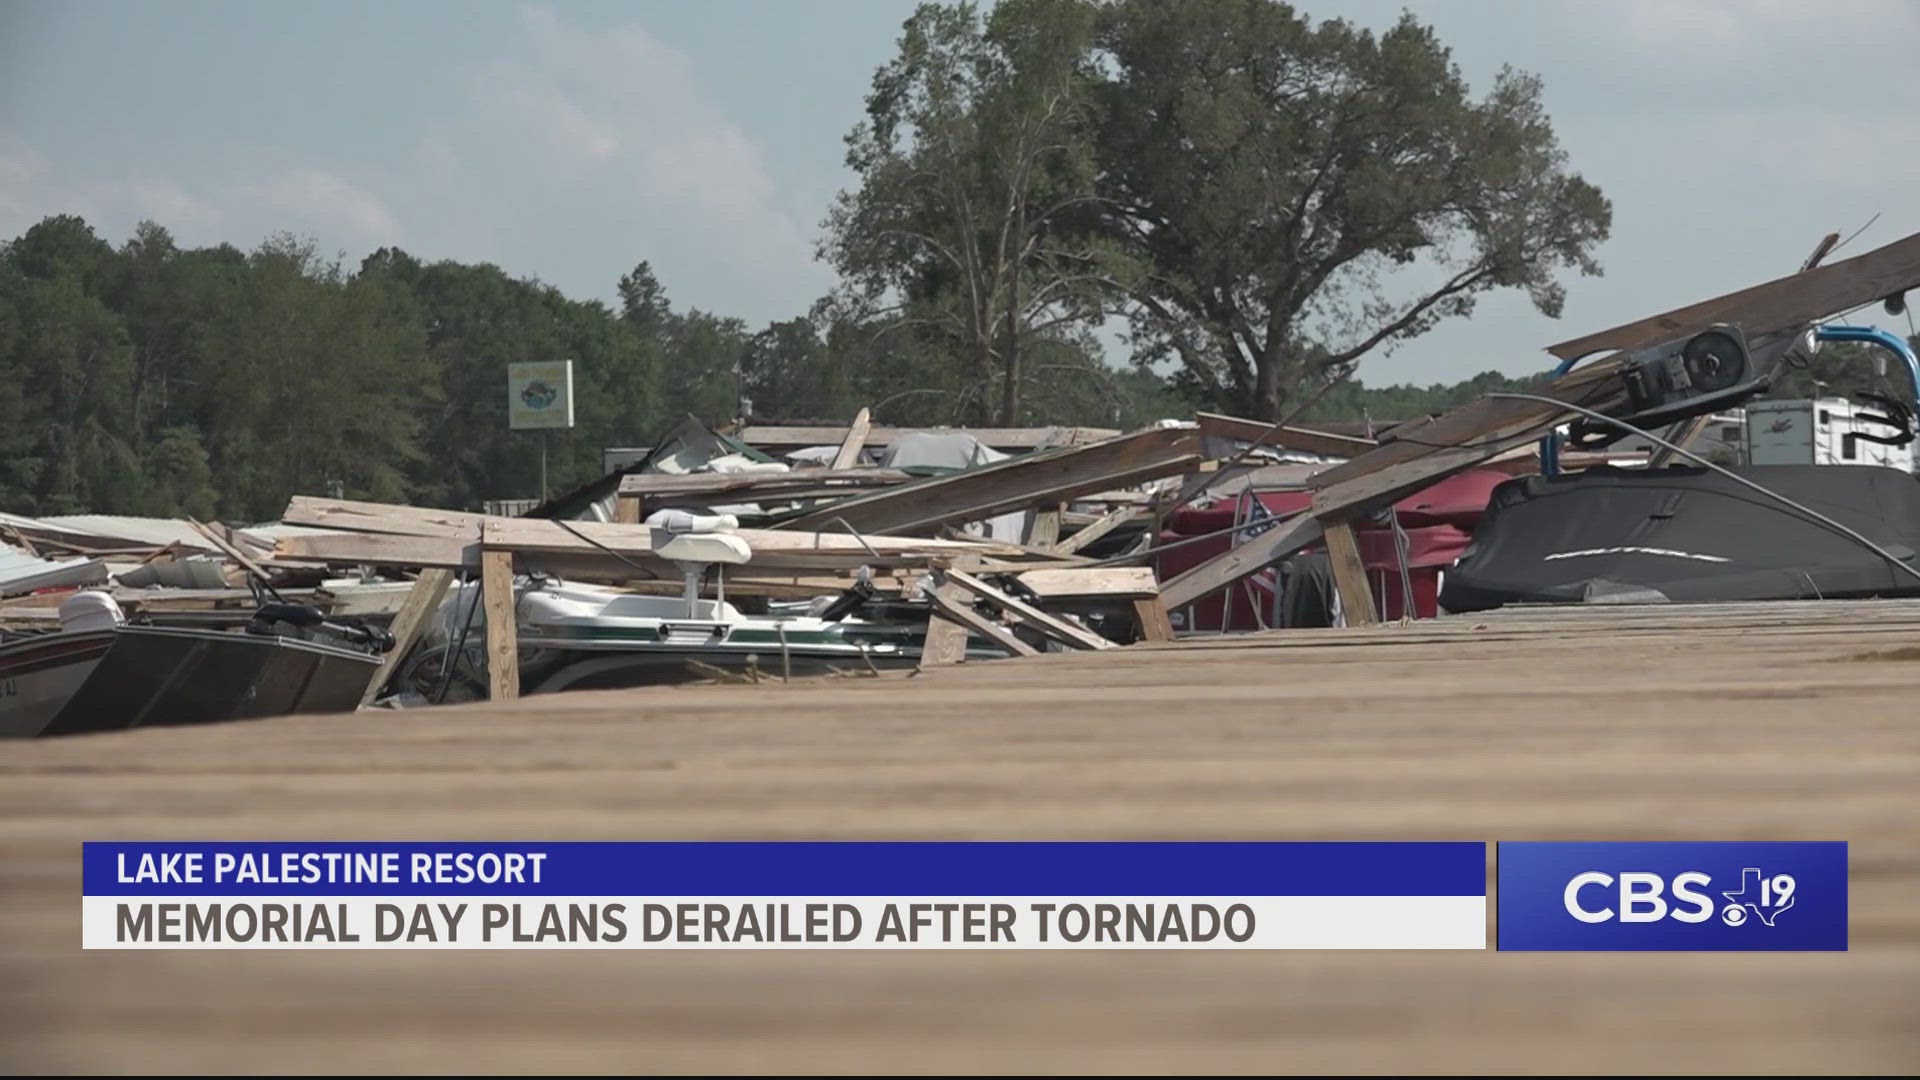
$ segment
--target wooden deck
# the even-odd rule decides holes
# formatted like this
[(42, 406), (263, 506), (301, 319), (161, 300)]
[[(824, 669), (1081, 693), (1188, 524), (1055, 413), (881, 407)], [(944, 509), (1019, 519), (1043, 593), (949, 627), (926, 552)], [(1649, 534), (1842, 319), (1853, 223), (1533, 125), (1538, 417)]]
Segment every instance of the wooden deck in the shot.
[[(142, 732), (0, 746), (0, 1062), (7, 1071), (902, 1071), (1915, 1071), (1920, 1053), (1920, 602), (1883, 601), (1514, 611), (1369, 630), (1286, 632), (973, 665), (908, 678), (575, 694), (490, 705)], [(1844, 839), (1852, 842), (1852, 951), (1842, 954), (887, 953), (84, 953), (77, 947), (81, 839), (783, 839)]]

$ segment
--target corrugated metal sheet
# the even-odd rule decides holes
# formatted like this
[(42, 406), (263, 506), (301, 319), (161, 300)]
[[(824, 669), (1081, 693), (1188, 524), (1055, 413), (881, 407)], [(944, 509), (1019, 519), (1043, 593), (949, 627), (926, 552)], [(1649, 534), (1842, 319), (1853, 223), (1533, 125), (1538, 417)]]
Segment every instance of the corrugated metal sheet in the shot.
[(79, 558), (60, 560), (43, 559), (7, 545), (0, 545), (0, 595), (8, 596), (21, 595), (43, 588), (104, 583), (108, 579), (105, 565), (97, 559)]
[(97, 514), (83, 514), (48, 517), (39, 520), (49, 526), (69, 532), (84, 532), (124, 542), (122, 546), (162, 546), (177, 542), (203, 549), (211, 549), (209, 542), (184, 520)]

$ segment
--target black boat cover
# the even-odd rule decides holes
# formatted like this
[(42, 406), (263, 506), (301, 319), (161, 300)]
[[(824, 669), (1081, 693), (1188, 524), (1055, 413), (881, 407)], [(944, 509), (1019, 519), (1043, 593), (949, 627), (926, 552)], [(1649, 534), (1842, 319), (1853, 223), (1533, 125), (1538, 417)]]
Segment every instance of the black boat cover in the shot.
[[(1511, 603), (1617, 603), (1920, 595), (1920, 580), (1844, 534), (1711, 470), (1684, 466), (1650, 471), (1602, 467), (1557, 477), (1522, 477), (1497, 486), (1472, 542), (1454, 568), (1447, 570), (1438, 602), (1449, 612), (1480, 610)], [(1886, 466), (1741, 466), (1732, 471), (1863, 534), (1911, 566), (1920, 547), (1920, 480)]]

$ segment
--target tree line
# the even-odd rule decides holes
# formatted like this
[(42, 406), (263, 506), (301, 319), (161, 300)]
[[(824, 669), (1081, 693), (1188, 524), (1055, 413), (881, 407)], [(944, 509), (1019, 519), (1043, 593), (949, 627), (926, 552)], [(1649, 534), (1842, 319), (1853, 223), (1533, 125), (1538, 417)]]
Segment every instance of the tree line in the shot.
[[(858, 181), (828, 209), (819, 250), (841, 283), (808, 311), (757, 329), (726, 315), (675, 306), (646, 261), (617, 282), (615, 303), (576, 299), (495, 266), (428, 260), (388, 247), (350, 267), (285, 234), (254, 247), (181, 248), (162, 225), (145, 221), (117, 248), (76, 216), (49, 216), (0, 250), (0, 507), (17, 513), (112, 512), (260, 520), (276, 516), (294, 491), (475, 509), (483, 499), (536, 494), (542, 437), (555, 489), (598, 475), (602, 447), (645, 444), (680, 419), (840, 420), (869, 405), (880, 423), (1130, 426), (1200, 408), (1274, 419), (1313, 401), (1306, 418), (1400, 420), (1507, 382), (1492, 372), (1458, 386), (1368, 388), (1352, 376), (1363, 358), (1470, 312), (1490, 289), (1523, 288), (1542, 311), (1558, 313), (1564, 272), (1591, 273), (1611, 216), (1605, 197), (1566, 167), (1530, 76), (1507, 70), (1475, 98), (1432, 30), (1408, 15), (1379, 35), (1336, 19), (1317, 22), (1274, 0), (1003, 0), (995, 6), (924, 4), (904, 24), (897, 55), (875, 74), (864, 118), (847, 137), (847, 161)], [(508, 432), (503, 377), (510, 361), (573, 358), (578, 426), (566, 432)]]

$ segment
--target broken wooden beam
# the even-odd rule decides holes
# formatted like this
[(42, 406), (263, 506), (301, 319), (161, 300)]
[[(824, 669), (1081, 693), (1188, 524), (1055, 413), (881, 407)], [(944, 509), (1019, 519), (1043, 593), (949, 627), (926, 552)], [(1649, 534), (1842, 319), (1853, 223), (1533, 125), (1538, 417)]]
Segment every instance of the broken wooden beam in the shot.
[(1138, 598), (1133, 602), (1141, 642), (1165, 642), (1175, 640), (1167, 608), (1158, 596)]
[[(884, 448), (903, 435), (915, 433), (970, 435), (984, 446), (1003, 451), (1029, 451), (1045, 446), (1061, 446), (1087, 444), (1120, 435), (1115, 429), (1062, 426), (1030, 428), (870, 427), (863, 438), (863, 446)], [(850, 433), (850, 425), (765, 425), (749, 424), (733, 432), (732, 437), (753, 447), (765, 450), (793, 450), (811, 447), (844, 444)]]
[(1258, 572), (1320, 541), (1324, 532), (1320, 520), (1307, 513), (1296, 513), (1284, 519), (1281, 525), (1237, 544), (1220, 554), (1162, 583), (1160, 589), (1161, 599), (1169, 610), (1176, 610)]
[(831, 463), (831, 469), (842, 470), (850, 469), (858, 462), (871, 428), (871, 414), (868, 408), (862, 407), (855, 416)]
[(1079, 529), (1066, 539), (1053, 545), (1051, 550), (1060, 554), (1071, 554), (1076, 553), (1118, 528), (1141, 521), (1150, 520), (1153, 515), (1144, 508), (1137, 506), (1123, 506), (1104, 515)]
[(1013, 511), (1047, 507), (1080, 496), (1190, 471), (1202, 460), (1198, 430), (1189, 426), (1146, 429), (1097, 443), (1045, 451), (858, 496), (805, 511), (776, 525), (783, 529), (823, 528), (839, 520), (864, 533), (920, 534)]
[(1351, 522), (1345, 519), (1321, 520), (1333, 579), (1341, 605), (1342, 615), (1347, 626), (1366, 626), (1379, 624), (1379, 614)]
[(1328, 457), (1351, 458), (1374, 448), (1379, 444), (1373, 439), (1322, 431), (1296, 425), (1285, 425), (1275, 428), (1272, 423), (1201, 412), (1196, 415), (1202, 435), (1261, 446), (1270, 446)]
[(1104, 649), (1114, 647), (1113, 643), (1085, 628), (1051, 614), (1006, 593), (958, 569), (935, 570), (943, 584), (950, 583), (997, 607), (1004, 613), (1072, 647), (1084, 649)]
[(951, 615), (950, 609), (963, 602), (965, 593), (958, 585), (950, 582), (936, 583), (934, 591), (936, 597), (944, 596), (945, 603), (935, 598), (929, 617), (928, 628), (923, 638), (919, 667), (931, 667), (955, 664), (964, 660), (968, 633), (965, 624)]
[(934, 591), (928, 595), (933, 608), (941, 617), (958, 623), (969, 631), (979, 634), (1017, 656), (1037, 655), (1038, 651), (1023, 641), (1009, 628), (982, 615), (964, 600), (963, 590), (948, 586)]
[(1750, 340), (1785, 329), (1791, 329), (1920, 286), (1920, 232), (1864, 254), (1817, 267), (1670, 311), (1550, 346), (1548, 352), (1562, 359), (1574, 359), (1605, 350), (1631, 351), (1671, 341), (1706, 329), (1717, 323), (1739, 323)]
[(395, 669), (408, 653), (428, 619), (438, 613), (453, 576), (448, 569), (423, 569), (391, 624), (392, 645), (360, 699), (360, 706), (369, 705), (385, 686)]
[(485, 550), (481, 556), (481, 596), (486, 620), (485, 635), (490, 700), (516, 700), (520, 692), (516, 612), (516, 599), (513, 585), (512, 552), (500, 550)]

